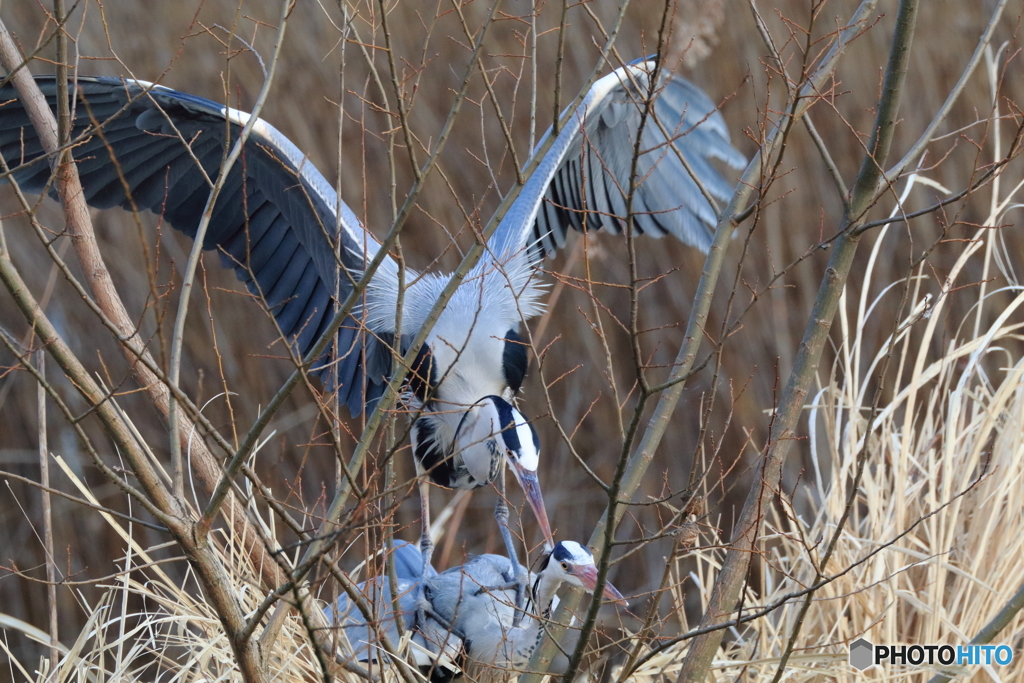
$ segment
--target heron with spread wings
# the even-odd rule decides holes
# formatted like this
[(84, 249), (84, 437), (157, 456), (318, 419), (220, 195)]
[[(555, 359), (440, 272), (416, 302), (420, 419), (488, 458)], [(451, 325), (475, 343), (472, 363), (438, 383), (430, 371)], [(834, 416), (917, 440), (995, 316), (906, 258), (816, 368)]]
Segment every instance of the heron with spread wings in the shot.
[[(523, 489), (549, 548), (554, 545), (537, 475), (540, 448), (536, 431), (515, 405), (528, 365), (527, 347), (519, 333), (522, 323), (542, 311), (545, 291), (536, 269), (544, 258), (564, 246), (569, 229), (623, 232), (629, 219), (636, 234), (671, 236), (706, 252), (717, 217), (712, 200), (728, 198), (733, 189), (712, 163), (715, 159), (738, 168), (746, 159), (730, 144), (728, 132), (712, 101), (692, 83), (660, 69), (652, 57), (618, 68), (595, 82), (555, 135), (550, 129), (538, 148), (547, 150), (489, 239), (482, 257), (461, 283), (426, 338), (404, 388), (403, 401), (415, 418), (410, 437), (419, 472), (441, 486), (469, 489), (493, 483), (499, 491), (495, 513), (513, 570), (519, 565), (509, 527), (503, 480), (506, 463)], [(270, 124), (257, 120), (215, 203), (204, 241), (266, 305), (297, 355), (312, 349), (378, 250), (379, 243), (300, 150)], [(194, 237), (228, 146), (251, 116), (200, 97), (137, 80), (77, 77), (72, 85), (73, 149), (87, 202), (97, 208), (151, 209), (178, 230)], [(402, 293), (398, 262), (386, 255), (340, 330), (319, 370), (355, 415), (375, 405), (395, 369), (394, 355), (406, 353), (451, 276), (407, 271)], [(41, 192), (49, 186), (51, 168), (26, 112), (11, 84), (0, 88), (0, 154), (23, 190)], [(421, 487), (424, 556), (430, 559), (429, 508)], [(55, 109), (58, 85), (52, 76), (35, 79)], [(520, 572), (518, 604), (524, 600), (526, 579)]]

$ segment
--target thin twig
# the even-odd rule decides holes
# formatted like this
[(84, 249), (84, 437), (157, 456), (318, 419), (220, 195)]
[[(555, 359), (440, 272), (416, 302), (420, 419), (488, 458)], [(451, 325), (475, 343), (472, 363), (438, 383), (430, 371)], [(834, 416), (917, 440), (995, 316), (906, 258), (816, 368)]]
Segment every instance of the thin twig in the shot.
[[(639, 281), (636, 262), (634, 200), (641, 179), (638, 173), (639, 160), (644, 151), (641, 144), (646, 126), (655, 119), (654, 106), (662, 64), (659, 58), (648, 77), (641, 115), (633, 143), (628, 192), (626, 198), (626, 237), (630, 278), (630, 335), (633, 349), (634, 371), (642, 395), (633, 415), (642, 414), (648, 394), (648, 387), (640, 348), (638, 287)], [(578, 640), (562, 678), (562, 683), (572, 683), (596, 623), (597, 615), (603, 601), (603, 591), (606, 584), (616, 528), (616, 524), (607, 524), (605, 529), (598, 561), (598, 573), (588, 611), (581, 628)], [(608, 498), (607, 513), (612, 520), (618, 516), (619, 496), (632, 447), (635, 431), (630, 431), (624, 440), (612, 480), (605, 490)], [(658, 32), (658, 50), (663, 53), (669, 34), (669, 23), (673, 1), (665, 0)]]
[[(59, 655), (58, 645), (59, 640), (56, 585), (57, 579), (55, 563), (52, 512), (50, 494), (50, 480), (46, 410), (46, 393), (43, 383), (37, 384), (38, 446), (41, 472), (40, 481), (42, 504), (44, 538), (44, 549), (46, 556), (46, 569), (50, 646), (50, 672), (56, 671)], [(36, 363), (40, 376), (45, 377), (45, 351), (37, 351), (36, 356)]]
[[(179, 386), (181, 363), (184, 340), (184, 328), (197, 267), (204, 248), (205, 236), (212, 218), (214, 207), (236, 161), (242, 153), (251, 132), (259, 121), (259, 115), (267, 100), (279, 61), (292, 0), (283, 0), (277, 28), (277, 36), (268, 72), (249, 117), (231, 148), (222, 162), (215, 182), (210, 192), (194, 237), (194, 241), (183, 277), (173, 332), (169, 364), (168, 379), (171, 385)], [(170, 445), (172, 465), (173, 490), (180, 498), (184, 498), (184, 473), (181, 440), (179, 436), (179, 406), (172, 392), (169, 405)], [(198, 532), (201, 537), (208, 529), (208, 525), (199, 525)]]
[(824, 141), (819, 134), (809, 115), (803, 116), (803, 122), (811, 138), (821, 157), (832, 180), (835, 185), (845, 211), (849, 193), (841, 174)]
[(391, 35), (387, 22), (388, 11), (384, 0), (379, 0), (381, 28), (383, 33), (392, 86), (396, 100), (401, 129), (403, 134), (411, 169), (414, 175), (414, 179), (418, 184), (422, 179), (422, 172), (416, 158), (413, 137), (408, 120), (408, 114), (401, 87), (399, 83), (394, 51), (391, 41)]
[(884, 186), (893, 184), (904, 171), (918, 160), (959, 97), (977, 66), (982, 60), (986, 50), (991, 42), (992, 36), (1008, 0), (999, 0), (991, 15), (990, 19), (978, 42), (974, 52), (964, 69), (959, 79), (929, 124), (916, 141), (898, 162), (891, 167), (878, 181), (878, 191), (881, 192)]
[[(86, 499), (69, 494), (59, 489), (48, 486), (29, 478), (7, 471), (0, 470), (0, 478), (17, 481), (40, 490), (44, 494), (57, 496), (81, 506), (98, 511), (157, 532), (168, 533), (167, 528), (100, 505), (95, 504)], [(38, 387), (46, 393), (46, 387), (39, 383)], [(10, 339), (5, 333), (3, 339)]]
[[(495, 111), (496, 117), (500, 125), (506, 143), (506, 147), (511, 156), (516, 177), (516, 184), (521, 186), (526, 182), (523, 174), (509, 126), (504, 116), (499, 102), (494, 91), (493, 85), (484, 66), (482, 56), (478, 56), (478, 69), (481, 75), (490, 100)], [(472, 39), (471, 32), (467, 24), (459, 0), (452, 0), (452, 4), (458, 15), (464, 33), (468, 39)]]

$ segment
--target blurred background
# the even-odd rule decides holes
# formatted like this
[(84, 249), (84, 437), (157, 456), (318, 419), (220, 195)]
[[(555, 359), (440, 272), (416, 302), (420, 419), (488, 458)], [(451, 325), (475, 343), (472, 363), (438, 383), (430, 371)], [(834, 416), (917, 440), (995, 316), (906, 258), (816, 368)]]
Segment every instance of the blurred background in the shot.
[[(706, 476), (710, 525), (727, 535), (768, 432), (775, 395), (786, 380), (829, 252), (816, 246), (835, 232), (842, 214), (842, 200), (805, 128), (795, 127), (755, 218), (742, 224), (732, 245), (712, 310), (702, 357), (720, 351), (689, 383), (636, 501), (642, 502), (682, 491), (694, 472)], [(544, 495), (557, 537), (586, 540), (605, 506), (606, 496), (571, 455), (550, 418), (556, 416), (578, 452), (601, 478), (610, 478), (636, 401), (628, 336), (629, 278), (622, 237), (593, 234), (546, 262), (552, 285), (548, 313), (531, 323), (536, 348), (545, 350), (543, 373), (533, 356), (522, 404), (541, 434)], [(262, 115), (304, 151), (375, 234), (384, 235), (413, 180), (405, 149), (395, 150), (393, 181), (387, 135), (398, 124), (379, 109), (380, 94), (357, 42), (367, 45), (380, 74), (388, 74), (378, 4), (358, 2), (348, 6), (356, 38), (338, 4), (298, 3), (291, 13), (276, 79)], [(264, 80), (259, 60), (231, 31), (269, 61), (280, 7), (270, 1), (121, 2), (80, 2), (68, 24), (79, 74), (138, 77), (250, 110)], [(215, 424), (230, 434), (245, 429), (292, 371), (269, 318), (213, 254), (207, 254), (187, 328), (182, 384)], [(478, 74), (443, 154), (401, 236), (405, 256), (411, 268), (451, 270), (471, 240), (467, 220), (483, 225), (515, 179), (501, 130)], [(668, 59), (719, 103), (737, 147), (750, 158), (779, 113), (786, 92), (745, 2), (682, 0), (674, 5)], [(0, 611), (43, 627), (46, 610), (39, 492), (1, 472), (38, 479), (36, 385), (5, 350), (0, 355)], [(552, 120), (561, 3), (509, 0), (487, 38), (484, 60), (522, 161)], [(47, 258), (6, 186), (0, 189), (3, 230), (15, 261), (70, 345), (93, 371), (124, 393), (119, 400), (159, 456), (168, 456), (166, 426), (133, 385), (119, 349)], [(425, 146), (435, 143), (461, 82), (471, 45), (449, 3), (386, 2), (388, 27), (414, 133)], [(147, 213), (139, 218), (114, 210), (93, 213), (100, 243), (122, 295), (161, 362), (166, 362), (179, 282), (190, 244)], [(936, 0), (923, 4), (892, 158), (900, 156), (928, 123), (959, 76), (995, 3)], [(854, 42), (811, 116), (847, 185), (852, 185), (867, 141), (886, 60), (895, 3), (882, 2), (879, 19)], [(335, 488), (337, 454), (328, 446), (313, 394), (299, 389), (272, 424), (273, 436), (256, 457), (255, 467), (278, 498), (314, 527)], [(652, 384), (662, 380), (679, 347), (704, 256), (672, 240), (638, 240), (639, 273), (650, 280), (641, 291), (640, 329)], [(889, 231), (873, 283), (864, 283), (855, 265), (850, 290), (869, 287), (872, 298), (907, 274), (911, 260), (932, 249), (916, 287), (937, 295), (963, 242), (990, 211), (988, 186), (943, 211)], [(73, 588), (59, 590), (62, 629), (82, 625), (82, 604), (92, 604), (123, 552), (122, 543), (96, 515), (57, 498), (54, 504), (56, 565)], [(1014, 133), (1013, 120), (998, 130), (986, 124), (994, 104), (988, 76), (979, 69), (944, 124), (925, 161), (927, 178), (957, 193)], [(857, 4), (849, 0), (819, 3), (778, 0), (757, 5), (793, 77), (818, 57)], [(500, 549), (492, 515), (495, 494), (482, 488), (457, 505), (435, 558), (438, 567), (456, 564), (465, 553)], [(604, 37), (582, 5), (567, 9), (560, 102), (574, 96), (594, 69)], [(993, 41), (1000, 112), (1020, 123), (1019, 0), (1011, 3)], [(42, 4), (3, 3), (0, 14), (38, 74), (52, 72), (52, 25)], [(53, 417), (48, 432), (50, 449), (91, 485), (102, 504), (128, 513), (123, 495), (94, 470), (69, 427)], [(671, 540), (647, 543), (615, 568), (610, 578), (627, 595), (641, 595), (659, 582)], [(662, 4), (635, 1), (626, 12), (616, 46), (623, 61), (656, 51)], [(632, 507), (618, 534), (623, 540), (655, 533), (666, 514), (657, 506)], [(880, 298), (877, 328), (865, 330), (868, 348), (879, 348), (897, 316), (897, 288)], [(417, 500), (407, 485), (396, 518), (398, 537), (413, 540), (418, 532)], [(802, 439), (790, 453), (784, 485), (796, 489), (812, 454)], [(6, 293), (0, 294), (0, 325), (29, 344), (26, 325)], [(953, 293), (942, 324), (952, 339), (968, 312)], [(1011, 210), (999, 232), (1014, 258), (1024, 244)], [(64, 227), (58, 206), (47, 199), (37, 215), (56, 234)], [(908, 199), (908, 211), (931, 205), (939, 190), (921, 185)], [(347, 561), (357, 562), (376, 536), (352, 533)], [(841, 336), (833, 325), (833, 343), (819, 369), (819, 383), (827, 384)], [(605, 28), (614, 25), (617, 3), (587, 5)], [(412, 460), (406, 447), (395, 458), (400, 482), (412, 479)], [(479, 0), (463, 8), (475, 32), (488, 10)], [(347, 458), (361, 429), (354, 419), (345, 423)], [(536, 7), (537, 60), (530, 60), (531, 5)], [(49, 376), (80, 411), (72, 387), (53, 372)], [(529, 514), (523, 532), (532, 548), (541, 538)], [(137, 528), (143, 546), (166, 542), (160, 534)], [(109, 463), (117, 463), (112, 447), (90, 423)], [(871, 210), (876, 218), (891, 212), (893, 197)], [(452, 500), (451, 492), (435, 491), (436, 510)], [(372, 462), (364, 475), (370, 488), (380, 485)], [(10, 645), (26, 654), (38, 646), (23, 639)], [(1022, 176), (1018, 162), (1007, 171), (1010, 185)], [(967, 272), (959, 283), (978, 283), (981, 274)], [(933, 244), (944, 228), (955, 223), (944, 242)], [(185, 562), (171, 562), (169, 571), (186, 572)], [(71, 490), (57, 474), (54, 487)]]

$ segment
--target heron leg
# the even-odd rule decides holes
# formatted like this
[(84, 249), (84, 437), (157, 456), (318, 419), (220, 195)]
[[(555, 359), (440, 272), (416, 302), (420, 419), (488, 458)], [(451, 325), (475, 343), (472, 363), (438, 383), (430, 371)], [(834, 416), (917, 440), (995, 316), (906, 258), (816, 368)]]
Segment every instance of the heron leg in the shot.
[(512, 568), (512, 575), (504, 577), (509, 584), (514, 584), (516, 589), (515, 612), (513, 620), (513, 626), (519, 626), (523, 617), (528, 579), (527, 574), (518, 561), (513, 537), (508, 525), (509, 512), (505, 494), (505, 467), (502, 466), (495, 486), (498, 496), (494, 514), (500, 530)]
[(429, 485), (425, 479), (421, 479), (418, 485), (420, 498), (421, 516), (421, 535), (419, 543), (419, 547), (423, 558), (423, 569), (426, 573), (427, 567), (431, 566), (432, 554), (434, 549), (434, 545), (430, 533), (430, 529), (431, 523), (430, 519), (429, 498)]

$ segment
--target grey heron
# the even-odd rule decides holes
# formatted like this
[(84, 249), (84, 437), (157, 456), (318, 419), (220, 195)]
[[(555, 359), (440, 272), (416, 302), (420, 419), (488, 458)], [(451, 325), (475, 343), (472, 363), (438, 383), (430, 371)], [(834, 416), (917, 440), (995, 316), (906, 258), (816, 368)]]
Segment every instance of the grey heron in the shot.
[[(525, 493), (549, 547), (553, 542), (537, 476), (539, 444), (534, 428), (514, 405), (528, 366), (527, 348), (519, 333), (521, 323), (541, 312), (544, 292), (535, 267), (564, 244), (569, 229), (622, 232), (630, 212), (634, 232), (658, 237), (669, 234), (706, 252), (717, 216), (708, 197), (724, 199), (733, 191), (711, 160), (739, 168), (746, 160), (730, 143), (727, 129), (713, 102), (692, 83), (662, 70), (663, 80), (650, 88), (657, 61), (646, 58), (620, 68), (597, 80), (554, 136), (550, 128), (540, 144), (555, 137), (489, 240), (483, 256), (457, 289), (419, 350), (403, 399), (416, 418), (410, 435), (419, 471), (441, 486), (469, 489), (493, 483), (500, 489), (495, 513), (509, 557), (516, 558), (502, 488), (506, 461)], [(219, 251), (223, 263), (265, 302), (296, 354), (304, 355), (321, 335), (378, 248), (378, 242), (299, 149), (271, 125), (259, 119), (217, 200), (203, 247)], [(251, 116), (203, 98), (138, 80), (76, 77), (73, 92), (73, 147), (88, 204), (102, 208), (148, 209), (193, 238), (229, 141), (235, 138)], [(406, 272), (407, 288), (399, 295), (399, 263), (387, 255), (333, 342), (333, 361), (321, 367), (354, 415), (375, 405), (392, 374), (394, 350), (405, 354), (450, 277), (442, 274)], [(0, 153), (24, 190), (39, 192), (48, 186), (50, 170), (40, 143), (12, 86), (0, 89)], [(53, 108), (58, 87), (53, 77), (36, 77)], [(400, 339), (395, 339), (399, 296), (403, 298)], [(429, 509), (423, 495), (423, 529), (429, 528)], [(429, 535), (423, 534), (423, 550), (430, 556)], [(648, 90), (654, 93), (653, 106), (644, 106)], [(630, 207), (626, 193), (637, 178)]]
[[(475, 556), (464, 564), (438, 574), (429, 565), (415, 562), (415, 556), (423, 557), (410, 543), (395, 549), (396, 566), (423, 567), (420, 574), (399, 571), (399, 605), (405, 627), (412, 630), (414, 661), (424, 670), (431, 670), (435, 680), (449, 678), (448, 666), (454, 661), (460, 667), (471, 669), (472, 679), (496, 670), (513, 670), (525, 667), (540, 642), (543, 624), (550, 616), (557, 589), (565, 582), (592, 592), (596, 586), (597, 570), (593, 556), (585, 547), (573, 541), (560, 541), (544, 554), (539, 570), (532, 581), (526, 622), (515, 625), (515, 592), (508, 585), (500, 586), (505, 576), (515, 573), (508, 558), (491, 554)], [(375, 653), (377, 634), (345, 595), (335, 605), (327, 608), (328, 617), (342, 626), (356, 659), (360, 661), (379, 661)], [(385, 629), (394, 643), (398, 634), (386, 579), (378, 577), (359, 586), (365, 595), (375, 595), (382, 612), (375, 627)], [(418, 597), (417, 584), (423, 584), (422, 596), (429, 606), (429, 614), (425, 620), (414, 619)], [(621, 603), (625, 599), (614, 586), (607, 582), (602, 594), (605, 599)]]

